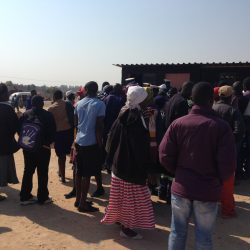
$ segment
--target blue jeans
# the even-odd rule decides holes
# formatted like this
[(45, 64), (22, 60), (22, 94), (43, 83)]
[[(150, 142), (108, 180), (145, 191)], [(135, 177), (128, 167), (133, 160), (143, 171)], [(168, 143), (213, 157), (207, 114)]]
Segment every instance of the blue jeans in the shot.
[(176, 195), (172, 194), (172, 211), (171, 232), (169, 237), (168, 250), (184, 250), (185, 248), (188, 228), (189, 220), (192, 214), (192, 212), (194, 216), (195, 232), (196, 241), (195, 239), (195, 250), (212, 250), (212, 233), (213, 227), (215, 223), (217, 212), (217, 202), (203, 202), (194, 200), (194, 201), (189, 200)]

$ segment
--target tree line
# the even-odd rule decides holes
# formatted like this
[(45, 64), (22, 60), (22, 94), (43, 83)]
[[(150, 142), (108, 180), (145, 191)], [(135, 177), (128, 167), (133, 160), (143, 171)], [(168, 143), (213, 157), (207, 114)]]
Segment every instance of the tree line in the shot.
[(37, 93), (45, 98), (45, 100), (52, 100), (52, 97), (55, 90), (59, 89), (65, 93), (69, 90), (71, 90), (75, 92), (81, 87), (79, 86), (64, 85), (56, 86), (48, 86), (46, 85), (38, 86), (34, 84), (30, 84), (26, 85), (22, 84), (14, 83), (11, 81), (6, 81), (5, 83), (7, 86), (10, 94), (17, 92), (29, 92), (34, 89), (38, 92)]

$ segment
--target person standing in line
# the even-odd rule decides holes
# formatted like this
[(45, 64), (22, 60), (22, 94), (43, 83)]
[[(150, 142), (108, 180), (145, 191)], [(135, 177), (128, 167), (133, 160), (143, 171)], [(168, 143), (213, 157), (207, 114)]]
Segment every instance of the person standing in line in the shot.
[[(165, 113), (166, 124), (165, 125), (166, 131), (172, 122), (178, 118), (179, 118), (188, 114), (190, 108), (188, 102), (191, 98), (192, 89), (194, 85), (194, 83), (190, 81), (186, 81), (182, 85), (181, 91), (171, 97), (166, 104), (164, 109)], [(159, 193), (161, 193), (164, 198), (165, 195), (166, 201), (167, 199), (169, 206), (171, 203), (171, 188), (173, 176), (170, 172), (167, 174), (162, 176), (161, 183), (162, 185), (160, 186)]]
[(185, 250), (189, 219), (193, 213), (194, 219), (196, 237), (195, 242), (195, 249), (212, 250), (212, 233), (216, 218), (217, 212), (217, 203), (220, 201), (223, 182), (229, 179), (234, 173), (236, 166), (236, 154), (233, 134), (229, 125), (224, 121), (212, 110), (213, 100), (213, 88), (209, 83), (201, 82), (194, 86), (192, 93), (192, 98), (194, 105), (191, 111), (188, 115), (175, 120), (168, 129), (160, 145), (159, 154), (161, 164), (170, 172), (176, 176), (172, 185), (172, 208), (171, 231), (169, 238), (168, 250)]
[[(32, 108), (24, 113), (20, 118), (19, 123), (20, 121), (19, 145), (23, 148), (24, 162), (24, 171), (20, 195), (20, 205), (27, 205), (36, 203), (37, 201), (41, 204), (51, 203), (53, 198), (49, 197), (48, 184), (48, 171), (51, 154), (50, 145), (54, 142), (56, 130), (56, 125), (52, 114), (49, 112), (43, 109), (44, 103), (43, 98), (37, 95), (33, 97), (31, 102)], [(32, 184), (33, 174), (37, 168), (38, 183), (37, 200), (33, 198), (31, 193), (32, 189)]]
[(100, 100), (97, 97), (98, 86), (96, 82), (92, 81), (85, 84), (86, 95), (83, 99), (76, 104), (75, 113), (77, 128), (77, 133), (75, 142), (76, 154), (76, 161), (77, 165), (76, 172), (76, 196), (75, 207), (77, 207), (79, 212), (95, 212), (100, 210), (92, 206), (91, 202), (87, 201), (87, 195), (89, 190), (90, 180), (91, 176), (97, 176), (101, 173), (102, 159), (102, 153), (103, 141), (102, 143), (105, 112), (105, 104)]
[(244, 175), (244, 179), (249, 179), (250, 177), (250, 77), (248, 77), (243, 80), (243, 87), (245, 92), (244, 93), (244, 97), (248, 99), (248, 102), (244, 111), (244, 113), (243, 113), (246, 126), (246, 138), (247, 150), (246, 154), (247, 156), (245, 170)]
[[(238, 145), (243, 139), (244, 134), (245, 130), (244, 122), (238, 109), (233, 107), (231, 104), (233, 92), (233, 87), (226, 85), (219, 88), (218, 94), (219, 96), (219, 100), (213, 104), (213, 109), (222, 119), (228, 123), (231, 128), (234, 135), (235, 140), (234, 144), (237, 149), (237, 154), (239, 154), (239, 149)], [(222, 206), (221, 210), (221, 214), (222, 218), (231, 218), (236, 216), (234, 196), (233, 197), (234, 189), (234, 183), (235, 175), (233, 174), (230, 178), (223, 183), (221, 202)]]
[[(8, 89), (6, 85), (0, 82), (0, 118), (1, 116), (0, 123), (0, 187), (4, 187), (8, 185), (8, 183), (14, 184), (18, 184), (18, 179), (16, 173), (16, 169), (13, 154), (18, 151), (19, 147), (15, 139), (15, 135), (18, 130), (18, 118), (13, 108), (8, 101), (9, 99)], [(6, 200), (6, 196), (0, 195), (0, 201)]]
[(34, 89), (30, 91), (31, 95), (31, 96), (28, 97), (26, 101), (25, 106), (26, 111), (32, 108), (32, 98), (37, 95), (37, 91)]
[(166, 118), (166, 128), (168, 128), (172, 122), (176, 119), (181, 117), (187, 115), (189, 110), (188, 100), (191, 98), (191, 94), (193, 86), (194, 86), (193, 82), (188, 81), (183, 83), (181, 91), (173, 96), (166, 104), (165, 110)]
[(245, 131), (244, 138), (243, 138), (237, 142), (237, 169), (235, 175), (235, 176), (236, 182), (245, 178), (245, 160), (247, 159), (246, 150), (246, 125), (244, 119), (244, 113), (246, 109), (247, 105), (248, 107), (249, 98), (243, 95), (243, 83), (238, 81), (236, 81), (233, 85), (233, 96), (232, 101), (231, 103), (233, 107), (239, 110), (241, 119), (243, 120), (243, 123), (245, 127)]
[[(63, 184), (64, 183), (66, 182), (65, 177), (65, 173), (66, 155), (69, 155), (71, 150), (72, 145), (74, 140), (74, 130), (73, 123), (71, 117), (73, 117), (74, 113), (70, 114), (70, 113), (66, 106), (67, 106), (66, 102), (63, 99), (63, 94), (61, 90), (57, 90), (54, 92), (53, 99), (54, 103), (49, 107), (48, 111), (52, 113), (53, 116), (56, 123), (56, 130), (57, 130), (55, 138), (55, 143), (54, 145), (56, 154), (58, 158), (59, 174), (60, 180)], [(73, 110), (73, 108), (71, 112), (75, 112)]]
[[(70, 90), (66, 92), (66, 108), (68, 117), (71, 125), (74, 131), (74, 139), (76, 134), (75, 128), (75, 124), (74, 113), (76, 102), (75, 104), (76, 94), (72, 91)], [(68, 199), (76, 197), (76, 193), (75, 176), (75, 156), (75, 152), (74, 145), (72, 145), (70, 156), (70, 163), (74, 164), (73, 165), (72, 170), (73, 168), (73, 186), (72, 190), (68, 193), (64, 195), (66, 199)]]
[[(123, 96), (123, 92), (121, 84), (116, 84), (113, 89), (113, 90), (104, 100), (104, 102), (106, 106), (106, 113), (104, 121), (104, 132), (103, 136), (104, 148), (103, 153), (104, 151), (104, 155), (106, 155), (105, 147), (108, 135), (112, 126), (114, 122), (117, 118), (121, 109), (125, 104), (124, 98)], [(105, 166), (110, 173), (111, 166), (108, 166), (105, 161)]]
[(112, 177), (109, 204), (106, 210), (104, 217), (101, 222), (105, 224), (121, 224), (120, 236), (125, 238), (142, 239), (142, 236), (133, 229), (153, 229), (155, 226), (154, 214), (149, 190), (146, 182), (148, 170), (151, 165), (150, 154), (150, 142), (149, 133), (140, 105), (147, 97), (147, 93), (144, 88), (137, 86), (132, 86), (128, 88), (126, 105), (122, 109), (117, 119), (111, 129), (106, 146), (107, 152), (107, 160), (112, 167)]

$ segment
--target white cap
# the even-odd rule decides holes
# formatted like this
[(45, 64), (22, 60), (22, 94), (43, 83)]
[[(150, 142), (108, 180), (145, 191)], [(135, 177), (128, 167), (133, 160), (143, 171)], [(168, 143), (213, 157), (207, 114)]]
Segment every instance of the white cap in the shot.
[(66, 97), (70, 96), (72, 94), (76, 95), (75, 94), (72, 90), (70, 90), (66, 92)]
[(164, 84), (163, 84), (158, 87), (161, 89), (167, 89), (166, 85)]

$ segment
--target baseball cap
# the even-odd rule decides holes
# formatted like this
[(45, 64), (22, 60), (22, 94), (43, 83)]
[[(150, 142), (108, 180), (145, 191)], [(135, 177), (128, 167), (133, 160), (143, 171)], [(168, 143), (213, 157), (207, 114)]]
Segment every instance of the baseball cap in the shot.
[(233, 88), (230, 86), (226, 85), (219, 88), (219, 93), (218, 93), (220, 97), (228, 97), (232, 96), (233, 92)]

